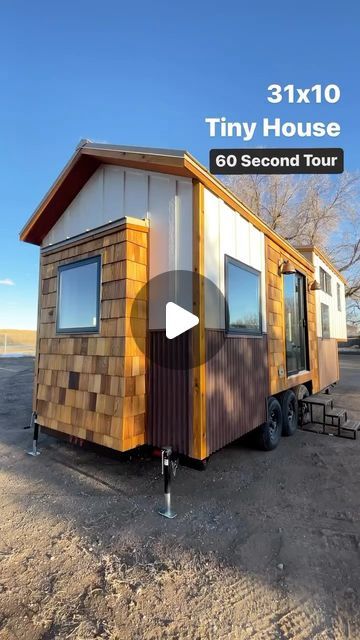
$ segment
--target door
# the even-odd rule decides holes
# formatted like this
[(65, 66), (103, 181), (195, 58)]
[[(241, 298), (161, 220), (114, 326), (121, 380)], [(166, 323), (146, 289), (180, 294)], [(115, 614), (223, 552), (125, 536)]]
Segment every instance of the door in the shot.
[(296, 272), (295, 274), (284, 274), (285, 321), (286, 339), (286, 367), (288, 376), (299, 372), (308, 368), (308, 361), (307, 346), (308, 342), (307, 335), (306, 309), (305, 288), (305, 277), (301, 274)]

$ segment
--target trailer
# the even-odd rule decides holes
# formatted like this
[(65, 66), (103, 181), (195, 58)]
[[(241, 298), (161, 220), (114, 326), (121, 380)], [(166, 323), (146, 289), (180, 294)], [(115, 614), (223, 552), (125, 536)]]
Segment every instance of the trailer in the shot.
[[(186, 151), (119, 146), (82, 141), (70, 160), (19, 235), (22, 240), (40, 246), (38, 334), (33, 409), (36, 424), (54, 433), (99, 444), (121, 452), (145, 445), (159, 448), (170, 445), (177, 453), (202, 462), (212, 453), (252, 430), (263, 449), (275, 449), (282, 435), (293, 435), (298, 423), (298, 411), (303, 397), (329, 387), (338, 379), (336, 339), (346, 339), (344, 281), (327, 259), (325, 269), (334, 280), (333, 300), (337, 324), (327, 317), (317, 279), (326, 284), (318, 272), (322, 253), (315, 248), (296, 249), (251, 212), (232, 192)], [(168, 273), (174, 274), (174, 285), (167, 298), (199, 318), (196, 325), (173, 340), (167, 339), (163, 309), (152, 293), (151, 282)], [(185, 287), (177, 279), (183, 274), (194, 274)], [(205, 282), (212, 283), (219, 295), (214, 297)]]

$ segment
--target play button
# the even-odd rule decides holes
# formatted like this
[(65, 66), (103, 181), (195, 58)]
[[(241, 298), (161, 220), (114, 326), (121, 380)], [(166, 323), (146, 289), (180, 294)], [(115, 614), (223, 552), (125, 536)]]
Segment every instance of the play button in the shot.
[(184, 333), (195, 326), (199, 323), (199, 318), (182, 307), (172, 302), (168, 302), (166, 305), (166, 337), (171, 340)]
[[(137, 347), (146, 357), (153, 367), (159, 366), (170, 370), (188, 371), (212, 359), (224, 344), (224, 324), (226, 312), (226, 304), (223, 294), (211, 280), (195, 272), (184, 270), (174, 270), (162, 273), (151, 278), (138, 290), (131, 306), (130, 319), (131, 335)], [(196, 294), (200, 289), (203, 293), (203, 314), (201, 318), (197, 315)], [(199, 346), (199, 327), (203, 342), (201, 350)], [(134, 357), (136, 357), (136, 349), (134, 349)]]

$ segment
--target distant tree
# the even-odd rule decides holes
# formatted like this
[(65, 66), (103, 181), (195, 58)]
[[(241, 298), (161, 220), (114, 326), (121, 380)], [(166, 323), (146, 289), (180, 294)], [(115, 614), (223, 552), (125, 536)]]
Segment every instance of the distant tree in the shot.
[(258, 176), (254, 175), (231, 176), (225, 180), (226, 184), (239, 198), (247, 206), (273, 229), (295, 246), (317, 245), (325, 251), (348, 282), (346, 293), (353, 316), (360, 316), (360, 173), (345, 173), (338, 176), (318, 175), (305, 176), (283, 175)]

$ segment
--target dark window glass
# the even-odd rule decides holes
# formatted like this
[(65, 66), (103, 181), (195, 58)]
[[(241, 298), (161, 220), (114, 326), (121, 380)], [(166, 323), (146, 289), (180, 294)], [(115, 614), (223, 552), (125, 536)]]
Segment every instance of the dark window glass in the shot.
[(226, 257), (226, 290), (227, 312), (227, 330), (242, 333), (257, 334), (261, 333), (261, 315), (260, 276), (259, 272), (232, 259)]
[(337, 305), (338, 311), (341, 311), (341, 290), (340, 285), (341, 284), (337, 283)]
[(323, 303), (321, 303), (321, 315), (322, 337), (325, 338), (330, 338), (330, 331), (329, 310), (329, 306)]
[(57, 316), (57, 332), (97, 332), (99, 328), (100, 277), (100, 257), (96, 257), (85, 260), (79, 261), (59, 267), (58, 272), (58, 293)]
[(320, 269), (320, 281), (321, 289), (325, 292), (331, 295), (331, 278), (330, 274), (325, 271), (321, 266)]
[(305, 288), (306, 284), (304, 276), (299, 273), (284, 275), (284, 294), (285, 312), (286, 364), (288, 376), (307, 369), (308, 363), (307, 345), (308, 341), (307, 334), (306, 311), (306, 301)]

